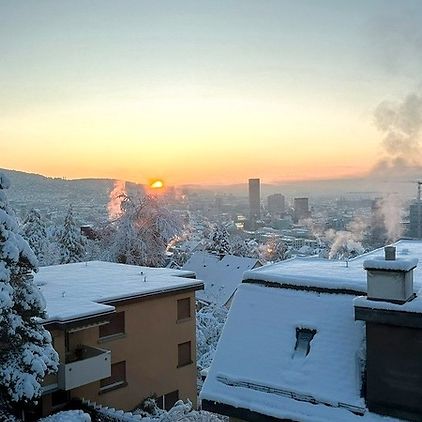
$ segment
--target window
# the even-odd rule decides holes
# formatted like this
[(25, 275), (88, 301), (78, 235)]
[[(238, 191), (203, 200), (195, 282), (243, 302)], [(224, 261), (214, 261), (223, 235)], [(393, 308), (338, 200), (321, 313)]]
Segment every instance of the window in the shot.
[(164, 396), (164, 408), (166, 411), (170, 410), (179, 399), (179, 394), (178, 390), (176, 390), (174, 391), (169, 393)]
[(178, 367), (180, 367), (188, 365), (192, 363), (191, 354), (191, 343), (190, 341), (188, 342), (182, 343), (178, 345)]
[(52, 407), (64, 406), (66, 404), (70, 401), (70, 392), (68, 391), (59, 390), (54, 392), (51, 395), (51, 403)]
[(155, 401), (156, 403), (159, 408), (167, 411), (170, 410), (179, 399), (179, 392), (180, 391), (176, 390), (174, 391), (156, 398)]
[(317, 331), (313, 329), (301, 328), (296, 328), (296, 343), (293, 356), (295, 358), (301, 357), (303, 358), (309, 355), (311, 342), (314, 337)]
[(100, 387), (105, 390), (107, 389), (126, 385), (126, 361), (120, 361), (122, 362), (115, 363), (111, 365), (111, 376), (100, 381)]
[(177, 300), (177, 321), (185, 319), (192, 317), (191, 316), (190, 298), (187, 298), (183, 299)]
[(118, 334), (125, 334), (125, 312), (119, 312), (111, 315), (110, 322), (99, 327), (99, 337), (102, 338), (112, 336)]

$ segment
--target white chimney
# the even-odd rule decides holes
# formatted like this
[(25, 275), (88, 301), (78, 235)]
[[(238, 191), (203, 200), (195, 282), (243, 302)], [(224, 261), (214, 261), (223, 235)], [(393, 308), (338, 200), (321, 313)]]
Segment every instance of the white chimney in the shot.
[(387, 246), (384, 248), (385, 256), (367, 260), (363, 263), (364, 267), (367, 271), (367, 295), (369, 300), (374, 300), (387, 301), (395, 303), (404, 303), (414, 298), (413, 285), (413, 269), (417, 266), (418, 260), (415, 258), (408, 259), (400, 258), (396, 258), (396, 246)]

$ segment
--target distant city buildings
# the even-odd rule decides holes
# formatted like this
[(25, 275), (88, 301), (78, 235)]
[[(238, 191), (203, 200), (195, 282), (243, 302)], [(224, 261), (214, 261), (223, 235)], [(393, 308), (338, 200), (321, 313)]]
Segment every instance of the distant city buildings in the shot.
[(294, 198), (294, 221), (297, 222), (301, 220), (302, 219), (307, 218), (310, 216), (308, 199), (307, 197), (303, 197), (299, 198)]
[(283, 194), (277, 193), (278, 194), (269, 195), (267, 199), (267, 205), (268, 211), (272, 216), (284, 214), (285, 210), (285, 198)]
[(261, 215), (260, 210), (260, 178), (255, 178), (253, 179), (249, 179), (249, 217), (252, 223), (257, 220), (260, 219)]
[(422, 238), (422, 202), (417, 200), (414, 203), (410, 204), (409, 211), (409, 236), (413, 238), (420, 239)]

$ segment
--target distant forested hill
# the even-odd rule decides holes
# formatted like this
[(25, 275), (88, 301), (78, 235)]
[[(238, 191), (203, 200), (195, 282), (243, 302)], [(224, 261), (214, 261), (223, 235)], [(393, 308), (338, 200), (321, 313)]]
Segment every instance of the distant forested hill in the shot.
[[(107, 215), (107, 205), (109, 198), (109, 194), (113, 188), (114, 180), (110, 179), (80, 179), (68, 180), (60, 178), (51, 178), (36, 174), (19, 171), (0, 168), (0, 172), (4, 173), (11, 179), (11, 188), (8, 192), (8, 197), (11, 203), (21, 218), (33, 207), (38, 209), (44, 214), (53, 219), (60, 219), (63, 215), (65, 209), (72, 203), (75, 209), (75, 214), (79, 216), (79, 220), (83, 223), (94, 223), (105, 219)], [(137, 185), (133, 183), (128, 183), (128, 187), (129, 191), (143, 189), (142, 185)]]

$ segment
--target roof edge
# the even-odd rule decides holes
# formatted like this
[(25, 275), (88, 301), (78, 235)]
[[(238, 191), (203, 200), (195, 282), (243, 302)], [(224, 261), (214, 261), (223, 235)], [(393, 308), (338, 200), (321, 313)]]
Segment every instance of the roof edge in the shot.
[(98, 303), (108, 305), (115, 306), (123, 304), (139, 302), (145, 300), (153, 298), (158, 296), (159, 297), (171, 295), (183, 292), (187, 292), (200, 290), (204, 290), (204, 283), (199, 281), (194, 285), (184, 286), (180, 286), (172, 288), (165, 288), (165, 289), (125, 296), (120, 298), (109, 299), (101, 301), (95, 301)]
[(87, 315), (77, 318), (73, 318), (66, 320), (52, 319), (54, 320), (47, 320), (42, 323), (44, 327), (50, 330), (53, 329), (58, 329), (62, 330), (71, 328), (75, 328), (81, 324), (93, 324), (102, 322), (107, 319), (111, 314), (115, 313), (115, 308), (108, 311), (95, 314)]
[(244, 408), (240, 407), (236, 407), (224, 403), (203, 399), (201, 402), (201, 409), (207, 411), (235, 418), (242, 420), (253, 422), (292, 422), (292, 419), (282, 419), (271, 416), (266, 415)]
[(366, 295), (368, 292), (356, 289), (355, 289), (327, 287), (309, 286), (300, 285), (289, 283), (270, 281), (259, 279), (246, 279), (241, 282), (247, 284), (253, 284), (260, 285), (266, 287), (286, 289), (301, 291), (305, 291), (319, 293), (338, 294), (342, 294), (354, 296), (361, 295)]

